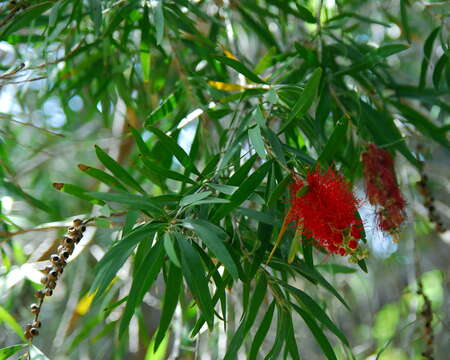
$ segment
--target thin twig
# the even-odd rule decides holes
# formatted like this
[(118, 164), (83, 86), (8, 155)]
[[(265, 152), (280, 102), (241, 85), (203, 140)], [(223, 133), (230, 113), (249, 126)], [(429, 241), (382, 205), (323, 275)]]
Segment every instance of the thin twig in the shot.
[[(58, 230), (65, 229), (69, 226), (67, 225), (58, 225), (54, 226), (50, 226), (37, 228), (27, 229), (23, 229), (13, 232), (0, 232), (0, 236), (4, 236), (9, 238), (14, 236), (32, 232), (36, 232), (54, 230)], [(97, 219), (103, 218), (103, 219), (107, 218), (116, 217), (122, 216), (126, 214), (125, 212), (120, 212), (118, 213), (114, 213), (109, 216), (105, 216), (103, 215), (89, 218), (89, 219), (83, 221), (83, 225), (87, 225), (91, 222)], [(9, 239), (1, 239), (0, 242), (1, 243), (8, 240)], [(92, 224), (91, 224), (88, 226), (96, 226)]]
[(16, 120), (15, 120), (10, 116), (5, 116), (2, 114), (0, 114), (0, 119), (4, 119), (12, 122), (16, 124), (17, 124), (33, 128), (46, 133), (52, 136), (56, 136), (64, 138), (66, 136), (65, 135), (58, 133), (53, 132), (44, 128), (39, 127), (31, 123), (27, 123)]

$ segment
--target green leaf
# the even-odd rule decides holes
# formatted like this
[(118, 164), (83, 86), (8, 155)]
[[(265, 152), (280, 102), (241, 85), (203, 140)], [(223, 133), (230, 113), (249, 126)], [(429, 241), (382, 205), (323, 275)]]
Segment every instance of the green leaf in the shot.
[(175, 249), (174, 242), (174, 240), (170, 233), (165, 233), (163, 238), (164, 240), (164, 248), (169, 258), (172, 262), (172, 263), (181, 268), (181, 266), (179, 258)]
[(108, 251), (98, 263), (95, 268), (96, 277), (94, 279), (90, 292), (93, 293), (97, 290), (96, 296), (99, 297), (102, 295), (113, 279), (118, 271), (132, 253), (134, 249), (140, 241), (151, 241), (155, 231), (159, 230), (162, 224), (158, 223), (147, 223), (136, 228), (129, 233), (121, 240), (111, 248)]
[(182, 271), (191, 292), (202, 314), (205, 318), (209, 328), (212, 330), (214, 325), (214, 310), (212, 300), (209, 291), (207, 279), (206, 279), (201, 259), (198, 253), (184, 236), (183, 234), (176, 232), (174, 233), (179, 245), (181, 255)]
[(305, 311), (295, 304), (290, 304), (299, 314), (303, 319), (315, 338), (317, 342), (323, 351), (325, 356), (330, 360), (338, 360), (331, 345), (326, 337), (320, 328), (312, 317)]
[(15, 184), (6, 180), (7, 179), (0, 178), (0, 186), (4, 187), (7, 191), (9, 193), (16, 196), (30, 204), (32, 206), (39, 209), (51, 214), (53, 213), (53, 210), (46, 204), (42, 201), (32, 196), (23, 190), (22, 188)]
[(295, 331), (293, 326), (292, 317), (288, 316), (286, 321), (288, 330), (288, 332), (286, 340), (286, 348), (289, 352), (291, 355), (293, 360), (300, 360), (300, 354), (298, 349), (296, 340), (295, 335)]
[(181, 270), (176, 266), (170, 263), (169, 268), (164, 297), (160, 321), (158, 331), (155, 338), (155, 343), (154, 348), (156, 352), (161, 342), (165, 336), (176, 308), (178, 300), (182, 285), (182, 275)]
[(129, 126), (129, 128), (135, 140), (139, 150), (145, 157), (151, 158), (152, 156), (150, 149), (148, 147), (137, 130), (134, 127), (130, 126)]
[(202, 191), (204, 192), (200, 192), (185, 196), (182, 198), (179, 204), (181, 207), (190, 205), (191, 204), (197, 202), (206, 198), (213, 193), (210, 191)]
[(272, 323), (272, 320), (275, 307), (275, 299), (270, 305), (267, 311), (262, 320), (253, 340), (249, 355), (249, 360), (256, 360), (259, 351), (263, 343)]
[(118, 163), (99, 147), (95, 144), (95, 149), (97, 156), (100, 161), (108, 170), (122, 182), (131, 188), (145, 195), (145, 191), (133, 177)]
[(111, 188), (113, 189), (124, 190), (126, 191), (126, 189), (117, 179), (110, 175), (98, 169), (82, 164), (78, 164), (78, 168), (85, 173), (94, 178), (107, 185)]
[(343, 265), (339, 264), (326, 263), (328, 264), (322, 264), (314, 266), (319, 269), (322, 269), (327, 272), (333, 274), (349, 274), (357, 272), (357, 269)]
[(149, 211), (156, 216), (164, 216), (165, 214), (163, 210), (159, 207), (157, 203), (150, 198), (146, 196), (142, 196), (128, 193), (126, 194), (110, 193), (92, 192), (86, 194), (93, 198), (102, 200), (108, 202), (113, 202), (128, 205), (129, 208), (135, 210), (145, 210)]
[(263, 137), (262, 138), (260, 127), (257, 125), (248, 130), (248, 133), (249, 139), (251, 143), (262, 160), (266, 158), (266, 152)]
[(319, 321), (338, 337), (345, 345), (349, 346), (348, 341), (345, 336), (337, 326), (333, 322), (328, 316), (322, 308), (316, 303), (314, 299), (307, 294), (301, 290), (294, 287), (281, 280), (276, 281), (284, 287), (294, 295), (298, 301), (301, 306), (307, 309), (311, 316), (315, 318)]
[(163, 1), (165, 0), (158, 0), (155, 10), (154, 19), (156, 31), (156, 37), (157, 45), (160, 45), (163, 39), (164, 33), (164, 22)]
[(360, 119), (363, 126), (365, 126), (377, 145), (389, 145), (401, 152), (414, 166), (421, 166), (419, 162), (410, 151), (406, 145), (405, 141), (390, 115), (383, 112), (374, 110), (370, 105), (362, 101), (360, 103), (361, 115)]
[(101, 0), (89, 0), (88, 5), (89, 3), (89, 15), (94, 23), (94, 25), (95, 31), (97, 35), (100, 34), (100, 31), (102, 23), (102, 9)]
[[(324, 288), (328, 290), (331, 293), (350, 311), (351, 309), (343, 298), (339, 293), (316, 269), (309, 266), (304, 263), (296, 262), (288, 265), (291, 269), (296, 271), (310, 281), (320, 284)], [(271, 261), (277, 263), (274, 259)], [(281, 263), (285, 266), (287, 264)]]
[(322, 68), (317, 68), (312, 74), (310, 78), (306, 84), (302, 92), (299, 96), (297, 101), (291, 111), (285, 124), (278, 133), (279, 134), (284, 132), (291, 124), (296, 118), (301, 119), (306, 113), (312, 104), (317, 94), (320, 83), (322, 72)]
[(432, 78), (434, 87), (439, 90), (441, 78), (445, 70), (445, 66), (450, 63), (450, 58), (445, 52), (439, 59), (436, 64), (434, 69)]
[(328, 141), (316, 162), (324, 166), (329, 165), (333, 158), (336, 152), (340, 145), (345, 144), (346, 140), (346, 135), (348, 120), (345, 118), (339, 121), (336, 126), (333, 132)]
[(408, 42), (411, 43), (411, 32), (409, 24), (408, 15), (408, 11), (407, 7), (408, 3), (408, 0), (400, 0), (400, 17), (403, 28), (403, 31)]
[(58, 190), (69, 194), (79, 198), (83, 200), (91, 201), (92, 203), (100, 205), (104, 205), (104, 202), (93, 197), (89, 195), (89, 193), (84, 189), (76, 185), (71, 184), (57, 183), (53, 183), (53, 187)]
[(266, 295), (267, 285), (267, 280), (265, 274), (261, 273), (257, 282), (254, 292), (247, 310), (246, 309), (245, 315), (239, 327), (232, 338), (227, 350), (224, 360), (229, 360), (236, 359), (238, 351), (246, 337), (246, 336), (254, 322), (258, 313), (262, 303)]
[(12, 18), (12, 21), (8, 22), (0, 34), (0, 40), (6, 40), (7, 37), (22, 28), (28, 26), (42, 14), (54, 5), (54, 1), (45, 1), (38, 4), (27, 7), (26, 9), (20, 12), (16, 16)]
[(183, 182), (186, 182), (191, 184), (196, 185), (195, 181), (184, 175), (173, 170), (167, 169), (160, 165), (156, 162), (151, 160), (145, 156), (141, 156), (140, 158), (143, 162), (144, 166), (150, 173), (152, 177), (157, 176)]
[(184, 167), (188, 171), (192, 171), (199, 175), (200, 175), (199, 171), (195, 167), (192, 161), (187, 153), (178, 144), (175, 140), (167, 135), (157, 128), (150, 126), (146, 127), (157, 136), (161, 142), (165, 150), (169, 153), (173, 154)]
[(390, 45), (386, 45), (379, 47), (376, 51), (376, 55), (382, 58), (386, 58), (397, 53), (404, 51), (410, 48), (408, 47), (410, 46), (403, 44), (388, 44)]
[(228, 57), (222, 56), (216, 56), (215, 59), (216, 59), (225, 65), (231, 67), (238, 72), (246, 77), (250, 80), (256, 83), (264, 84), (266, 83), (262, 80), (254, 73), (243, 64), (240, 62), (234, 59)]
[(419, 88), (423, 89), (425, 87), (428, 68), (431, 55), (433, 48), (434, 42), (441, 28), (440, 26), (439, 26), (432, 31), (425, 41), (423, 50), (424, 54), (421, 66), (421, 70), (419, 84)]
[(263, 360), (276, 360), (280, 358), (280, 353), (282, 349), (283, 344), (287, 337), (287, 332), (288, 328), (286, 325), (287, 319), (290, 315), (287, 311), (278, 306), (278, 311), (277, 328), (275, 337), (275, 341), (271, 350)]
[(271, 161), (268, 161), (263, 164), (253, 173), (245, 180), (243, 181), (238, 190), (236, 190), (230, 198), (230, 203), (221, 205), (217, 210), (212, 217), (212, 220), (215, 222), (219, 220), (228, 214), (244, 202), (254, 191), (260, 184), (263, 180), (269, 170), (272, 163)]
[(299, 4), (299, 2), (298, 0), (294, 2), (296, 6), (298, 11), (298, 16), (303, 20), (309, 23), (316, 23), (316, 19), (312, 13), (305, 7)]
[(224, 243), (224, 242), (228, 235), (219, 227), (205, 220), (197, 219), (189, 219), (191, 220), (186, 220), (182, 223), (184, 227), (191, 229), (195, 232), (212, 253), (219, 259), (231, 275), (236, 279), (239, 277), (236, 263)]
[(391, 102), (402, 114), (407, 122), (413, 124), (415, 128), (428, 138), (432, 138), (446, 148), (450, 148), (450, 143), (447, 139), (446, 133), (442, 130), (420, 113), (412, 108), (406, 105), (399, 102)]
[(178, 88), (178, 89), (161, 102), (161, 104), (154, 109), (148, 117), (145, 122), (145, 127), (149, 127), (156, 122), (172, 113), (177, 106), (181, 98), (182, 94), (182, 88)]
[(0, 360), (5, 360), (7, 359), (18, 352), (26, 348), (27, 346), (27, 344), (16, 344), (18, 345), (14, 345), (0, 349)]
[(256, 66), (253, 71), (254, 74), (258, 75), (262, 73), (265, 70), (272, 65), (272, 62), (275, 55), (277, 51), (276, 47), (271, 47), (261, 59)]
[[(122, 336), (127, 328), (136, 308), (142, 301), (145, 295), (145, 294), (155, 281), (162, 267), (164, 259), (164, 250), (163, 241), (158, 240), (145, 257), (135, 274), (133, 278), (133, 282), (129, 293), (127, 303), (124, 311), (122, 317), (119, 330), (119, 336)], [(148, 235), (152, 235), (150, 232)]]

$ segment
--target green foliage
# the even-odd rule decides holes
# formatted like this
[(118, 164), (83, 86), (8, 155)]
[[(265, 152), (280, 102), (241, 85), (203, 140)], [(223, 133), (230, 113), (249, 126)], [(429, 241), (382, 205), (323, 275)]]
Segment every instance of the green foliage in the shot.
[[(142, 341), (146, 358), (164, 358), (172, 336), (177, 338), (178, 351), (188, 354), (193, 341), (202, 337), (205, 323), (211, 334), (227, 333), (226, 359), (235, 359), (241, 350), (250, 359), (299, 359), (305, 348), (297, 335), (297, 324), (301, 318), (320, 348), (321, 358), (338, 359), (340, 348), (351, 354), (351, 341), (334, 320), (328, 305), (337, 298), (340, 309), (352, 310), (337, 284), (322, 274), (348, 276), (361, 271), (356, 267), (328, 261), (328, 256), (291, 228), (280, 235), (289, 206), (289, 185), (293, 174), (305, 175), (311, 168), (333, 166), (346, 176), (350, 185), (358, 184), (361, 176), (360, 155), (367, 143), (374, 142), (417, 169), (422, 169), (423, 154), (418, 154), (416, 143), (425, 141), (448, 150), (450, 77), (448, 29), (431, 21), (425, 37), (413, 27), (417, 15), (408, 1), (399, 1), (394, 15), (387, 7), (371, 15), (371, 4), (337, 0), (329, 9), (320, 1), (243, 0), (220, 6), (211, 1), (138, 1), (62, 0), (1, 2), (0, 25), (0, 41), (12, 46), (13, 63), (1, 64), (0, 92), (14, 86), (15, 105), (5, 113), (0, 137), (1, 195), (27, 205), (12, 217), (2, 204), (2, 230), (7, 233), (80, 214), (86, 219), (92, 214), (105, 224), (105, 229), (97, 229), (84, 247), (101, 256), (95, 264), (89, 259), (87, 274), (77, 286), (96, 295), (91, 312), (86, 315), (74, 312), (64, 335), (76, 330), (72, 339), (57, 345), (75, 357), (81, 357), (80, 343), (110, 342), (105, 357), (127, 358), (127, 342)], [(385, 306), (377, 316), (374, 336), (378, 343), (393, 337), (399, 321), (397, 307)], [(11, 237), (3, 234), (0, 241), (6, 272), (18, 263)], [(160, 305), (160, 318), (154, 331), (148, 332), (146, 306), (155, 301)], [(0, 319), (23, 338), (19, 325), (4, 307), (0, 306)], [(0, 358), (23, 350), (22, 344), (0, 349)], [(402, 34), (395, 38), (384, 30), (396, 26)], [(419, 41), (424, 54), (414, 54), (414, 41)], [(281, 244), (268, 261), (278, 235)], [(357, 264), (367, 273), (368, 267), (362, 259)], [(374, 31), (372, 42), (366, 36)], [(33, 262), (41, 257), (32, 253)]]

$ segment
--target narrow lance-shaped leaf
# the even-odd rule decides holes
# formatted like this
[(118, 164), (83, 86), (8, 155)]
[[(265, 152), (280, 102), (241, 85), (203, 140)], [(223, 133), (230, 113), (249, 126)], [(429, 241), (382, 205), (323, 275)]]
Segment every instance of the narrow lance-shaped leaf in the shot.
[(423, 52), (424, 52), (421, 66), (421, 70), (419, 84), (419, 88), (423, 89), (425, 86), (427, 73), (431, 55), (433, 48), (434, 42), (440, 30), (440, 27), (437, 27), (437, 28), (433, 30), (427, 38), (424, 45)]
[(0, 349), (0, 360), (5, 360), (9, 358), (20, 351), (26, 348), (27, 346), (27, 344), (16, 344), (18, 345), (14, 345), (10, 346)]
[(88, 5), (89, 3), (89, 7), (88, 9), (89, 15), (94, 23), (95, 32), (99, 35), (102, 23), (102, 9), (101, 0), (89, 0)]
[(337, 360), (336, 355), (331, 345), (326, 337), (323, 332), (317, 324), (312, 316), (295, 304), (291, 303), (291, 305), (303, 319), (315, 338), (317, 342), (323, 351), (328, 360)]
[(110, 249), (108, 251), (99, 262), (96, 266), (95, 270), (96, 276), (91, 287), (91, 293), (97, 291), (96, 296), (100, 297), (114, 278), (116, 274), (131, 254), (139, 242), (145, 240), (150, 241), (155, 231), (163, 225), (159, 223), (149, 223), (137, 227)]
[(303, 307), (308, 310), (308, 312), (324, 325), (340, 339), (345, 345), (349, 345), (348, 341), (345, 336), (341, 331), (332, 321), (321, 307), (307, 294), (303, 291), (292, 286), (282, 281), (276, 281), (279, 283), (295, 296)]
[(164, 22), (163, 1), (165, 0), (158, 0), (157, 4), (155, 8), (154, 19), (156, 31), (156, 37), (157, 45), (160, 45), (163, 39), (164, 33)]
[(158, 331), (155, 338), (155, 343), (154, 347), (156, 351), (157, 350), (165, 336), (176, 308), (178, 301), (178, 299), (182, 284), (182, 275), (181, 270), (176, 266), (170, 263), (168, 274), (162, 309), (161, 318), (160, 318)]
[(174, 139), (168, 136), (163, 132), (159, 129), (155, 127), (149, 126), (148, 129), (154, 133), (159, 139), (166, 150), (170, 153), (172, 153), (185, 168), (188, 171), (192, 171), (199, 175), (199, 171), (195, 167), (192, 161), (187, 153), (178, 144)]
[(230, 58), (228, 57), (220, 56), (216, 56), (215, 58), (222, 63), (233, 68), (235, 70), (243, 75), (253, 82), (258, 83), (264, 84), (265, 82), (262, 80), (255, 74), (245, 66), (245, 65), (238, 61)]
[(224, 244), (224, 240), (227, 238), (227, 234), (222, 229), (207, 221), (199, 219), (191, 219), (183, 221), (183, 226), (192, 229), (199, 237), (212, 253), (220, 260), (231, 275), (236, 279), (238, 278), (238, 270), (233, 258), (227, 248)]
[(163, 100), (161, 104), (152, 111), (145, 122), (146, 127), (150, 126), (159, 120), (168, 115), (172, 113), (179, 103), (182, 96), (182, 88), (178, 88), (176, 91)]
[(148, 253), (133, 277), (133, 282), (129, 293), (127, 302), (120, 325), (119, 332), (120, 336), (122, 336), (127, 328), (136, 308), (142, 301), (145, 294), (152, 285), (156, 279), (158, 274), (161, 270), (164, 258), (164, 248), (162, 240), (158, 240), (156, 243)]
[(133, 177), (116, 161), (112, 158), (98, 146), (96, 144), (95, 149), (98, 158), (103, 165), (115, 176), (121, 181), (128, 186), (133, 189), (145, 195), (145, 191)]
[(214, 324), (214, 310), (212, 301), (202, 263), (199, 255), (182, 233), (175, 232), (174, 234), (178, 242), (180, 250), (182, 266), (182, 271), (191, 292), (201, 312), (205, 318), (209, 328), (212, 329)]
[(251, 299), (250, 303), (243, 319), (239, 327), (232, 338), (227, 350), (224, 360), (231, 360), (236, 358), (238, 351), (246, 337), (247, 334), (253, 324), (255, 320), (262, 303), (266, 295), (267, 283), (266, 275), (262, 273), (259, 278), (256, 285), (255, 290)]
[(7, 324), (10, 328), (14, 330), (19, 337), (23, 340), (25, 340), (21, 326), (20, 326), (14, 318), (4, 307), (0, 306), (0, 323), (3, 322)]
[(46, 204), (42, 201), (34, 197), (26, 192), (19, 186), (15, 184), (4, 179), (0, 178), (0, 185), (6, 189), (9, 193), (16, 196), (25, 201), (34, 207), (44, 211), (51, 214), (53, 212), (51, 208)]
[(104, 205), (105, 203), (101, 200), (95, 198), (89, 195), (88, 191), (76, 185), (64, 183), (52, 183), (53, 187), (58, 190), (69, 194), (79, 198), (83, 200), (91, 201), (92, 203), (100, 205)]
[(249, 356), (249, 360), (256, 360), (259, 351), (264, 341), (272, 323), (272, 320), (275, 307), (275, 299), (270, 305), (262, 321), (261, 322), (257, 332), (256, 332), (250, 351)]
[(139, 210), (145, 210), (150, 212), (156, 216), (162, 216), (166, 213), (149, 197), (132, 194), (111, 193), (92, 192), (86, 194), (93, 198), (98, 199), (109, 202), (114, 202), (127, 205), (130, 209)]
[(262, 165), (243, 182), (238, 189), (233, 194), (230, 199), (230, 203), (221, 205), (217, 210), (212, 217), (213, 221), (218, 221), (229, 213), (245, 201), (261, 183), (270, 168), (272, 161), (268, 161)]
[(263, 137), (262, 138), (260, 127), (257, 125), (248, 130), (249, 139), (251, 143), (262, 160), (266, 158), (266, 152)]
[(167, 169), (160, 165), (156, 162), (145, 156), (139, 156), (146, 169), (154, 176), (159, 176), (163, 178), (166, 178), (178, 181), (190, 183), (194, 185), (197, 183), (188, 177), (182, 174), (172, 170)]
[(306, 84), (304, 89), (300, 95), (298, 99), (290, 113), (286, 122), (279, 132), (279, 134), (285, 131), (291, 124), (294, 119), (300, 118), (305, 114), (312, 104), (316, 96), (319, 86), (322, 73), (322, 68), (317, 68), (313, 73), (310, 78)]
[(126, 192), (126, 189), (117, 179), (110, 175), (98, 169), (89, 166), (84, 164), (78, 164), (78, 168), (85, 173), (90, 176), (109, 186), (110, 188), (115, 189), (125, 190)]

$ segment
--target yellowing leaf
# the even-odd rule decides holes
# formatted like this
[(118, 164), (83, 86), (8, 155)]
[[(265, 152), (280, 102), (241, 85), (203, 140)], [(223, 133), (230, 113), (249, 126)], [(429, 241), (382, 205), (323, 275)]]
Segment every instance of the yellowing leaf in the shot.
[(222, 45), (220, 45), (220, 46), (226, 57), (236, 60), (238, 60), (233, 54)]
[(226, 91), (238, 91), (245, 90), (248, 88), (246, 87), (241, 85), (235, 84), (226, 83), (217, 81), (208, 81), (208, 84), (216, 89)]
[(93, 300), (96, 294), (96, 292), (92, 293), (89, 293), (82, 297), (79, 301), (76, 307), (76, 312), (80, 315), (85, 315), (89, 310)]

